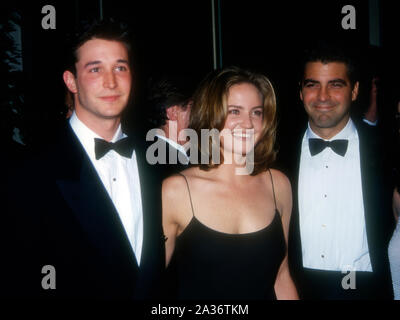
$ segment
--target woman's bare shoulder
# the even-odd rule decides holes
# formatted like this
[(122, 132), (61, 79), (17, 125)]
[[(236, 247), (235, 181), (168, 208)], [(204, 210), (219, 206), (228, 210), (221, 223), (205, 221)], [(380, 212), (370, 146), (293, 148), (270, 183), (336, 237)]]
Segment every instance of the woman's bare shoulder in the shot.
[(190, 168), (182, 171), (181, 173), (175, 174), (167, 178), (163, 181), (162, 186), (163, 198), (167, 200), (173, 200), (182, 197), (182, 195), (188, 193), (187, 190), (192, 188), (194, 182), (198, 179), (199, 175), (199, 171), (195, 166), (194, 168)]
[(291, 192), (291, 184), (287, 176), (282, 172), (278, 170), (274, 169), (270, 169), (270, 173), (271, 172), (274, 185), (280, 192)]
[(292, 193), (290, 181), (286, 175), (280, 171), (275, 169), (270, 169), (272, 176), (275, 194), (276, 199), (279, 210), (282, 216), (290, 216), (292, 208)]
[(169, 225), (174, 224), (178, 225), (180, 229), (181, 229), (187, 219), (186, 217), (190, 217), (189, 213), (190, 207), (185, 203), (188, 202), (189, 204), (189, 194), (187, 188), (186, 182), (184, 176), (177, 174), (169, 177), (164, 180), (162, 184), (162, 199), (163, 221), (164, 227), (168, 228)]
[(163, 215), (164, 219), (178, 225), (178, 234), (185, 229), (193, 216), (191, 194), (193, 191), (193, 182), (196, 176), (189, 168), (179, 174), (172, 175), (164, 180), (162, 186), (162, 197)]
[(179, 174), (175, 174), (163, 180), (162, 185), (162, 189), (163, 197), (172, 198), (175, 196), (179, 195), (184, 188), (186, 188), (186, 184), (184, 175)]

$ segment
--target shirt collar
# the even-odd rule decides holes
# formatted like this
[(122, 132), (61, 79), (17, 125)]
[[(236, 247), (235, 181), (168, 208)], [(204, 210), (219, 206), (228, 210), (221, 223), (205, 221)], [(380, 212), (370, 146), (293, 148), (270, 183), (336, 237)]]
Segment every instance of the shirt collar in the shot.
[[(338, 139), (350, 139), (356, 135), (356, 128), (351, 118), (349, 118), (348, 122), (344, 128), (338, 133), (330, 139), (326, 141), (330, 141)], [(326, 140), (321, 137), (312, 130), (309, 123), (308, 122), (308, 127), (306, 131), (306, 136), (307, 140), (310, 138), (317, 138), (321, 139)]]
[(185, 155), (187, 155), (185, 148), (181, 145), (170, 139), (162, 135), (158, 134), (156, 134), (157, 137), (165, 141), (175, 148), (176, 149), (181, 152)]
[[(70, 118), (69, 122), (74, 132), (77, 136), (86, 151), (90, 157), (90, 158), (95, 159), (95, 145), (94, 138), (104, 139), (101, 137), (86, 126), (78, 117), (74, 111)], [(127, 136), (122, 132), (121, 123), (117, 129), (111, 141), (111, 142), (115, 142)]]

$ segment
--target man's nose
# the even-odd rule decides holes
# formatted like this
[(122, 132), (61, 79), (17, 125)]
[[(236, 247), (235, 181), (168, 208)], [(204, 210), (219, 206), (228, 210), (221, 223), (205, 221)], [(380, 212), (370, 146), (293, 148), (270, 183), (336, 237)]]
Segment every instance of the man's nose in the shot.
[(112, 71), (108, 71), (110, 72), (106, 72), (104, 76), (104, 82), (103, 84), (105, 88), (114, 89), (117, 85), (117, 83), (115, 75)]
[(318, 93), (318, 97), (320, 101), (324, 101), (329, 100), (330, 97), (329, 94), (328, 88), (324, 86), (322, 86), (319, 91)]

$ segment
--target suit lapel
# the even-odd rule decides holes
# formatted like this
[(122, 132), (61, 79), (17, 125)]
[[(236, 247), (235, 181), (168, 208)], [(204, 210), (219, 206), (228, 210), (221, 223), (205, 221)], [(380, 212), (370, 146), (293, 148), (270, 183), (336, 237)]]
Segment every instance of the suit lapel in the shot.
[(376, 261), (375, 257), (376, 249), (376, 244), (375, 237), (380, 228), (378, 227), (380, 223), (379, 215), (377, 214), (380, 210), (377, 207), (378, 188), (376, 188), (380, 183), (377, 178), (376, 173), (379, 172), (377, 162), (377, 155), (372, 154), (371, 150), (376, 150), (375, 146), (371, 145), (375, 142), (375, 139), (369, 139), (366, 130), (362, 128), (361, 124), (355, 122), (357, 129), (359, 139), (360, 159), (360, 164), (362, 188), (365, 220), (368, 245), (371, 262), (374, 271), (376, 268)]
[(290, 225), (289, 248), (290, 248), (289, 257), (289, 261), (291, 261), (292, 269), (297, 275), (295, 277), (299, 278), (298, 272), (303, 269), (302, 256), (302, 248), (301, 241), (300, 224), (298, 195), (299, 173), (302, 143), (304, 132), (303, 130), (303, 135), (298, 136), (301, 137), (293, 145), (291, 156), (289, 160), (289, 174), (292, 185), (293, 203), (293, 207)]
[(72, 131), (68, 125), (66, 139), (62, 156), (64, 156), (66, 160), (65, 172), (61, 173), (57, 178), (57, 184), (64, 198), (72, 210), (83, 229), (86, 233), (91, 242), (106, 259), (115, 263), (132, 263), (132, 271), (138, 268), (134, 254), (118, 214), (94, 167), (77, 138)]
[[(135, 141), (135, 151), (138, 167), (140, 183), (141, 194), (143, 214), (143, 222), (144, 230), (143, 246), (141, 260), (145, 265), (149, 257), (147, 256), (153, 245), (154, 237), (157, 232), (160, 233), (154, 238), (162, 237), (161, 220), (161, 183), (155, 173), (151, 168), (146, 159), (146, 146), (139, 141)], [(159, 224), (160, 228), (156, 228)]]
[(159, 284), (159, 278), (165, 266), (165, 250), (162, 226), (161, 209), (161, 180), (153, 166), (149, 165), (146, 159), (146, 153), (147, 145), (145, 140), (135, 137), (132, 133), (131, 138), (134, 143), (139, 175), (143, 214), (143, 243), (140, 267), (140, 276), (136, 285), (136, 298), (141, 299), (153, 296)]

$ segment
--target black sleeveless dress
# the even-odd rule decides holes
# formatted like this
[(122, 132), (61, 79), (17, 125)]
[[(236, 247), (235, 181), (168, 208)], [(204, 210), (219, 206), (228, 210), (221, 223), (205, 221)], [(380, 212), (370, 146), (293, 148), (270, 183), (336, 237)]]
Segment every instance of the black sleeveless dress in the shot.
[[(176, 240), (176, 245), (173, 258), (177, 274), (177, 291), (178, 299), (196, 299), (241, 300), (276, 299), (274, 285), (277, 273), (285, 255), (286, 247), (280, 215), (276, 207), (276, 202), (274, 193), (275, 209), (275, 215), (272, 222), (264, 228), (255, 232), (243, 234), (228, 234), (211, 229), (203, 224), (194, 216), (189, 224)], [(270, 172), (272, 185), (273, 188), (272, 176)]]

